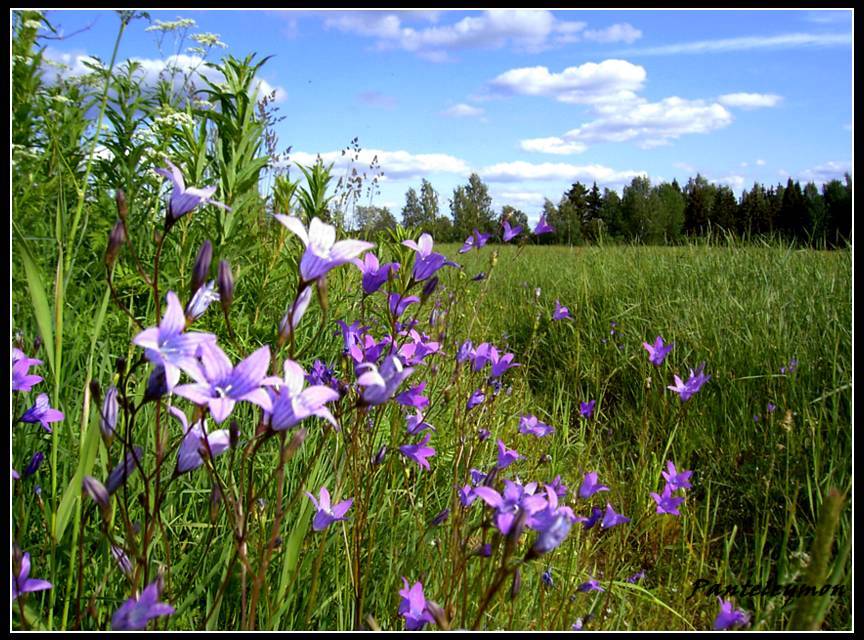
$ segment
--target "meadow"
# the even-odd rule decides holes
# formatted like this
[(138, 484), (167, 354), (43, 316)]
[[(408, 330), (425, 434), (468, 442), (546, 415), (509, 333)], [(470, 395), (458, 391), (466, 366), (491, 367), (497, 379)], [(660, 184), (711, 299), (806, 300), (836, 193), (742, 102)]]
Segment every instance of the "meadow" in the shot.
[(327, 166), (302, 167), (301, 180), (264, 179), (267, 117), (256, 118), (249, 87), (257, 66), (229, 57), (220, 67), (228, 82), (208, 87), (214, 109), (168, 109), (135, 92), (134, 68), (95, 70), (90, 82), (56, 88), (40, 84), (33, 28), (24, 21), (16, 31), (13, 81), (11, 502), (13, 630), (226, 630), (381, 629), (568, 630), (851, 629), (852, 338), (852, 251), (815, 251), (773, 240), (693, 239), (680, 246), (537, 246), (543, 224), (492, 238), (475, 231), (464, 245), (440, 244), (419, 229), (396, 226), (365, 241), (329, 222), (346, 184), (333, 184)]

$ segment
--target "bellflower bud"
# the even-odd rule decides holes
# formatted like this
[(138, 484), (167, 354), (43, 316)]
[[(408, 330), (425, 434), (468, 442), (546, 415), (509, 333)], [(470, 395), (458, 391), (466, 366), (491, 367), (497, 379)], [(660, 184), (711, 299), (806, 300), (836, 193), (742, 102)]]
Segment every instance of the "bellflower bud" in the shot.
[(190, 285), (190, 297), (194, 296), (197, 291), (206, 280), (209, 272), (213, 251), (211, 242), (206, 239), (200, 248), (193, 267)]
[(114, 264), (120, 249), (126, 240), (126, 236), (124, 227), (122, 221), (118, 220), (110, 232), (104, 260), (105, 265), (110, 269)]
[(96, 479), (90, 476), (84, 476), (82, 483), (83, 491), (103, 509), (107, 508), (109, 503), (109, 493), (103, 484)]
[(114, 438), (118, 415), (118, 402), (117, 398), (118, 390), (114, 385), (111, 385), (106, 392), (102, 407), (100, 418), (100, 427), (103, 439), (108, 447)]
[(128, 208), (124, 190), (119, 188), (115, 190), (115, 200), (117, 208), (119, 218), (125, 222), (127, 217), (128, 212)]
[(218, 280), (218, 286), (221, 305), (226, 315), (233, 301), (234, 289), (234, 282), (229, 261), (221, 260), (219, 265)]
[(515, 600), (519, 594), (521, 590), (522, 584), (521, 575), (521, 571), (518, 567), (514, 573), (512, 581), (510, 596), (510, 600)]

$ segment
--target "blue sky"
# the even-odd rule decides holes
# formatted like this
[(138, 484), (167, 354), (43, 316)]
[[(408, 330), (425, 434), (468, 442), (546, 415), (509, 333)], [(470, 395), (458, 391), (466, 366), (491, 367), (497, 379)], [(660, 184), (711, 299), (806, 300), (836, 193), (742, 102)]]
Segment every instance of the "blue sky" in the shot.
[[(477, 171), (489, 186), (496, 207), (514, 204), (535, 220), (545, 196), (557, 201), (575, 180), (619, 190), (638, 173), (655, 180), (685, 180), (698, 171), (712, 181), (730, 185), (738, 195), (755, 181), (773, 185), (791, 177), (821, 183), (850, 171), (852, 156), (852, 56), (851, 11), (319, 11), (150, 11), (152, 21), (195, 20), (182, 43), (171, 33), (149, 32), (143, 19), (130, 24), (120, 46), (120, 59), (139, 58), (155, 74), (172, 54), (194, 63), (192, 34), (215, 32), (237, 58), (252, 52), (274, 56), (260, 71), (266, 88), (276, 89), (282, 121), (278, 129), (281, 147), (292, 145), (292, 160), (308, 163), (318, 154), (337, 161), (337, 176), (346, 171), (338, 152), (357, 136), (364, 151), (358, 169), (376, 153), (386, 177), (372, 203), (390, 207), (398, 217), (406, 190), (426, 177), (436, 188), (445, 211), (453, 189)], [(48, 57), (68, 63), (74, 73), (84, 55), (109, 60), (119, 21), (112, 11), (46, 11), (47, 18), (68, 37), (49, 42)], [(224, 50), (213, 47), (207, 60), (220, 58)]]

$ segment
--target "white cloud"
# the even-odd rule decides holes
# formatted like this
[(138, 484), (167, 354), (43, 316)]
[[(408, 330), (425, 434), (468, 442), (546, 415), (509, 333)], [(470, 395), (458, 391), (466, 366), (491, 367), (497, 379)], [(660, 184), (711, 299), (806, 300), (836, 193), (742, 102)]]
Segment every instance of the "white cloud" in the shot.
[(493, 198), (502, 205), (507, 204), (514, 206), (538, 206), (542, 205), (546, 197), (544, 193), (538, 192), (516, 191), (503, 191), (499, 193), (493, 193)]
[(766, 107), (774, 107), (782, 101), (782, 96), (773, 94), (747, 93), (742, 92), (722, 95), (718, 98), (718, 102), (723, 105), (731, 107), (738, 107), (746, 109), (750, 109)]
[(744, 188), (745, 178), (739, 175), (730, 175), (725, 177), (715, 178), (709, 178), (709, 181), (718, 185), (724, 185), (730, 187), (736, 194)]
[(636, 91), (641, 90), (647, 74), (644, 68), (630, 63), (624, 60), (610, 59), (598, 63), (588, 62), (579, 66), (569, 67), (558, 73), (553, 73), (545, 66), (518, 68), (509, 70), (499, 75), (489, 83), (493, 92), (504, 95), (524, 95), (552, 97), (561, 102), (590, 104), (603, 103), (619, 103), (634, 100)]
[(603, 43), (611, 43), (622, 42), (630, 44), (638, 39), (642, 36), (642, 32), (631, 25), (627, 23), (618, 23), (604, 29), (592, 30), (586, 30), (583, 37), (587, 40)]
[[(407, 26), (407, 22), (423, 18), (415, 12), (392, 12), (351, 11), (325, 14), (325, 27), (376, 39), (375, 47), (381, 50), (401, 49), (435, 62), (450, 60), (449, 52), (474, 48), (485, 49), (497, 49), (507, 46), (520, 50), (537, 53), (553, 46), (578, 41), (586, 26), (584, 22), (559, 20), (548, 10), (488, 10), (476, 15), (471, 15), (449, 24), (441, 24), (438, 20), (440, 12), (434, 12), (425, 18), (435, 26)], [(592, 32), (595, 42), (633, 42), (642, 33), (628, 24), (616, 24), (608, 28)]]
[[(178, 54), (164, 59), (136, 58), (129, 59), (141, 66), (134, 76), (139, 84), (148, 89), (153, 89), (161, 78), (168, 77), (172, 79), (175, 89), (181, 89), (185, 78), (190, 76), (199, 87), (204, 83), (199, 79), (199, 74), (215, 82), (223, 81), (224, 77), (218, 70), (205, 66), (204, 61), (201, 57), (184, 54)], [(96, 59), (84, 54), (73, 54), (60, 52), (47, 48), (45, 55), (51, 67), (56, 67), (58, 62), (62, 66), (53, 71), (46, 66), (45, 75), (48, 82), (58, 75), (65, 77), (78, 77), (92, 72), (84, 63)], [(253, 86), (258, 89), (258, 99), (275, 91), (275, 101), (280, 102), (286, 99), (287, 93), (282, 87), (273, 85), (259, 77)], [(122, 67), (124, 62), (117, 66)]]
[(599, 184), (620, 184), (630, 181), (634, 177), (640, 175), (648, 175), (643, 171), (618, 171), (602, 165), (576, 165), (564, 163), (543, 163), (535, 164), (521, 161), (494, 164), (487, 167), (481, 168), (478, 172), (482, 179), (492, 182), (541, 181), (595, 181)]
[(697, 173), (697, 169), (692, 165), (687, 163), (681, 162), (673, 163), (673, 166), (686, 172), (689, 174), (693, 175)]
[(587, 148), (585, 144), (568, 142), (558, 137), (541, 138), (527, 139), (520, 141), (520, 147), (526, 151), (551, 154), (562, 155), (578, 154), (584, 152)]
[[(445, 173), (466, 176), (470, 173), (470, 168), (465, 161), (450, 155), (437, 153), (427, 154), (415, 154), (402, 150), (389, 151), (376, 149), (362, 149), (354, 165), (361, 172), (364, 167), (368, 167), (376, 157), (385, 178), (396, 179), (426, 177), (430, 174)], [(340, 150), (319, 154), (325, 164), (334, 163), (334, 172), (348, 168), (354, 155), (343, 155)], [(291, 163), (300, 163), (307, 166), (315, 163), (317, 155), (305, 152), (291, 152), (290, 157)]]
[(813, 182), (820, 184), (828, 182), (832, 180), (837, 179), (842, 181), (845, 173), (851, 173), (851, 168), (849, 162), (837, 161), (829, 161), (802, 171), (798, 172), (798, 178), (802, 181)]
[(763, 166), (766, 164), (765, 160), (761, 159), (757, 159), (754, 163), (758, 166)]
[(481, 116), (486, 112), (481, 108), (463, 103), (459, 103), (441, 112), (441, 114), (450, 117), (464, 118), (465, 117), (476, 117)]
[(671, 97), (652, 103), (640, 98), (638, 102), (569, 131), (562, 136), (565, 141), (587, 144), (603, 142), (617, 142), (632, 141), (644, 149), (665, 145), (685, 134), (706, 133), (729, 125), (732, 121), (732, 116), (722, 105), (701, 100), (688, 100), (677, 97)]
[(773, 49), (807, 47), (818, 47), (851, 45), (851, 33), (842, 34), (820, 33), (813, 34), (807, 33), (792, 33), (772, 36), (756, 36), (700, 41), (618, 51), (615, 55), (668, 55), (738, 51), (744, 51), (758, 49)]

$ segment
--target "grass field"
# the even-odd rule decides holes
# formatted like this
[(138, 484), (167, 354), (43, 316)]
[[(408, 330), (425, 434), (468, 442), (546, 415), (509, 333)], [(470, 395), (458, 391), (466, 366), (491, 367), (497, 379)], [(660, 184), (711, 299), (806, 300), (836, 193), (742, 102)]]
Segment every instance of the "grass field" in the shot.
[[(45, 451), (46, 461), (35, 474), (14, 483), (13, 534), (21, 549), (31, 553), (33, 577), (49, 579), (54, 588), (30, 594), (13, 607), (13, 627), (105, 629), (131, 590), (163, 574), (162, 598), (176, 613), (156, 620), (157, 629), (402, 629), (399, 592), (404, 576), (445, 611), (431, 628), (570, 629), (710, 629), (719, 609), (717, 598), (697, 589), (699, 580), (727, 587), (822, 584), (846, 587), (815, 598), (740, 592), (730, 599), (750, 616), (750, 629), (851, 628), (851, 253), (784, 249), (786, 247), (706, 246), (592, 248), (490, 246), (457, 256), (455, 245), (442, 250), (464, 265), (462, 270), (443, 269), (441, 287), (420, 309), (418, 330), (440, 340), (443, 349), (417, 366), (400, 391), (423, 381), (430, 401), (424, 419), (434, 425), (429, 471), (398, 453), (406, 442), (404, 409), (393, 402), (354, 411), (347, 398), (331, 407), (343, 430), (337, 435), (320, 420), (307, 420), (305, 442), (294, 450), (291, 431), (261, 440), (250, 457), (258, 409), (238, 403), (239, 443), (212, 464), (168, 480), (180, 437), (177, 421), (166, 422), (164, 403), (143, 403), (136, 414), (133, 440), (143, 447), (147, 482), (133, 473), (102, 516), (91, 499), (76, 499), (83, 475), (104, 479), (123, 453), (115, 441), (113, 450), (99, 442), (97, 401), (86, 392), (90, 374), (105, 390), (119, 356), (132, 364), (142, 353), (129, 341), (140, 329), (110, 304), (104, 281), (94, 278), (75, 283), (63, 346), (63, 364), (59, 373), (50, 369), (45, 353), (30, 353), (38, 329), (26, 289), (13, 295), (15, 328), (24, 333), (28, 355), (47, 361), (35, 371), (66, 419), (45, 434), (37, 424), (13, 426), (13, 467), (20, 471), (35, 450)], [(497, 534), (482, 499), (462, 508), (455, 491), (469, 481), (469, 470), (495, 468), (499, 438), (525, 457), (497, 473), (502, 478), (549, 483), (558, 475), (571, 491), (563, 501), (581, 517), (608, 503), (631, 521), (605, 530), (576, 524), (561, 545), (541, 558), (512, 564), (531, 545)], [(275, 344), (275, 319), (287, 310), (296, 282), (296, 241), (288, 253), (272, 254), (269, 270), (237, 257), (237, 293), (230, 317), (237, 339), (229, 340), (221, 315), (212, 309), (194, 326), (214, 333), (234, 363), (264, 344)], [(388, 329), (382, 293), (361, 301), (358, 269), (350, 265), (331, 271), (326, 319), (314, 301), (296, 334), (296, 359), (308, 371), (316, 357), (333, 366), (344, 383), (354, 382), (335, 319), (362, 320), (378, 338)], [(488, 375), (453, 366), (460, 343), (489, 341), (521, 363), (501, 376), (500, 393), (486, 386), (486, 402), (466, 411), (466, 401)], [(667, 460), (694, 473), (679, 516), (658, 514), (650, 493), (662, 491)], [(312, 532), (314, 506), (303, 494), (327, 486), (335, 500), (354, 498), (346, 520)], [(191, 260), (166, 250), (163, 290), (185, 290)], [(683, 403), (668, 387), (703, 362), (710, 379), (698, 393)], [(642, 343), (660, 335), (675, 346), (661, 366), (651, 365)], [(533, 414), (556, 430), (544, 439), (518, 433), (520, 414)], [(129, 366), (127, 390), (131, 401), (142, 399), (150, 365)], [(586, 500), (573, 496), (588, 471), (596, 471), (609, 490)], [(124, 298), (153, 327), (153, 305), (146, 288)], [(150, 473), (157, 437), (167, 439), (166, 473)], [(136, 569), (125, 579), (110, 545), (124, 546)], [(40, 389), (14, 396), (13, 416), (23, 412)], [(407, 249), (396, 245), (375, 251), (405, 263)], [(571, 320), (552, 321), (556, 300), (569, 308)], [(580, 402), (597, 401), (589, 419), (580, 414)], [(493, 543), (492, 558), (473, 553), (485, 543)], [(605, 591), (579, 590), (594, 578)], [(436, 326), (428, 325), (429, 311), (438, 302)], [(235, 536), (238, 514), (243, 523), (243, 544)], [(372, 461), (383, 444), (388, 448), (380, 465)], [(487, 429), (492, 435), (481, 443), (477, 431)], [(224, 495), (214, 500), (214, 480)]]

